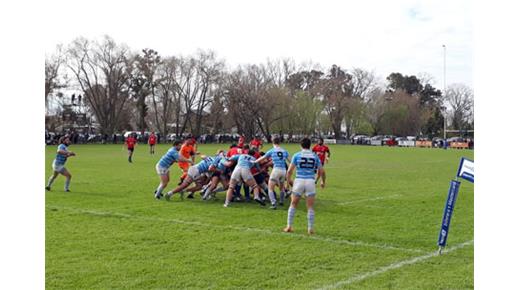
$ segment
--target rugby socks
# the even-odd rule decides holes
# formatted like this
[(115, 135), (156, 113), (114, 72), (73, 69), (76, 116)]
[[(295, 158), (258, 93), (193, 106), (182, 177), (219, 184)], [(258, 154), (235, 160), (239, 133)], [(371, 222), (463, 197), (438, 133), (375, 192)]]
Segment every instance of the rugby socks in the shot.
[(225, 188), (221, 186), (219, 187), (218, 187), (211, 192), (215, 193), (224, 191), (227, 189), (223, 189)]
[(53, 183), (57, 176), (56, 177), (53, 175), (49, 178), (48, 182), (47, 187), (51, 187), (52, 183)]
[(309, 209), (307, 213), (308, 223), (308, 230), (310, 230), (314, 229), (314, 211), (313, 209)]
[(164, 188), (162, 184), (163, 183), (160, 183), (156, 190), (156, 196), (160, 196), (161, 195)]
[(270, 200), (272, 205), (276, 205), (276, 197), (274, 191), (268, 191), (269, 197)]
[(65, 190), (68, 191), (69, 189), (71, 178), (66, 178), (65, 185)]
[(287, 226), (290, 227), (292, 227), (295, 214), (296, 210), (297, 209), (290, 206), (288, 210)]

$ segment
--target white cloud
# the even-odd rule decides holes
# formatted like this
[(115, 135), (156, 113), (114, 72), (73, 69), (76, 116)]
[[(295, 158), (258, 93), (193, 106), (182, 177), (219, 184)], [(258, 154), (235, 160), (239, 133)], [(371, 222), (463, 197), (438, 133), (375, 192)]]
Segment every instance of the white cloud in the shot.
[(254, 63), (263, 62), (268, 58), (291, 57), (298, 61), (313, 61), (328, 67), (334, 63), (347, 68), (355, 66), (373, 70), (383, 77), (394, 71), (410, 74), (426, 72), (434, 76), (438, 87), (442, 86), (443, 70), (443, 44), (447, 45), (447, 83), (460, 82), (472, 85), (472, 30), (470, 1), (414, 1), (410, 0), (392, 1), (250, 1), (108, 1), (94, 0), (73, 4), (69, 1), (55, 1), (46, 6), (48, 39), (45, 48), (50, 51), (58, 43), (67, 43), (79, 35), (93, 38), (107, 34), (135, 49), (150, 47), (165, 55), (194, 53), (197, 48), (214, 50), (232, 66), (243, 63)]

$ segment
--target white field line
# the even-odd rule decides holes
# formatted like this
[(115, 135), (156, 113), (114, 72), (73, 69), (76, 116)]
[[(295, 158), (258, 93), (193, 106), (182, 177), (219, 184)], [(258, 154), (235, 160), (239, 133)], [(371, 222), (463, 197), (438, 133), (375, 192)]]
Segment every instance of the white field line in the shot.
[(362, 199), (355, 200), (338, 203), (338, 205), (347, 205), (356, 203), (370, 201), (374, 201), (388, 199), (395, 198), (403, 196), (399, 194), (394, 194), (396, 195), (393, 195), (377, 197)]
[[(348, 285), (382, 274), (386, 272), (406, 266), (415, 264), (432, 258), (438, 255), (437, 251), (425, 255), (393, 263), (389, 265), (380, 268), (374, 271), (368, 272), (354, 276), (348, 279), (340, 281), (334, 284), (332, 284), (319, 288), (319, 290), (323, 290), (334, 289), (343, 286)], [(460, 249), (469, 245), (473, 244), (473, 240), (465, 242), (443, 250), (444, 254)]]
[(110, 216), (133, 219), (156, 222), (158, 221), (175, 223), (180, 224), (206, 227), (213, 228), (229, 229), (239, 231), (244, 231), (261, 233), (271, 235), (281, 235), (289, 237), (306, 239), (347, 245), (382, 249), (387, 250), (395, 250), (407, 252), (425, 253), (425, 250), (404, 248), (385, 244), (378, 244), (359, 241), (344, 240), (326, 237), (318, 236), (317, 235), (311, 236), (303, 234), (291, 233), (290, 234), (286, 233), (264, 229), (227, 225), (221, 225), (176, 219), (169, 219), (150, 217), (137, 216), (128, 214), (104, 211), (99, 211), (87, 209), (82, 209), (66, 207), (48, 206), (46, 207), (50, 209), (67, 210), (75, 213), (86, 214), (101, 216)]

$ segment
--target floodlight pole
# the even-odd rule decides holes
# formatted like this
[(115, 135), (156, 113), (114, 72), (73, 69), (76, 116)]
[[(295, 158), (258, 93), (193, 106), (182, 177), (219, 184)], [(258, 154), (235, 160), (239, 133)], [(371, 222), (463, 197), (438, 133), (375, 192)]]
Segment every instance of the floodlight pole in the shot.
[[(446, 99), (446, 47), (443, 43), (444, 53), (444, 96)], [(444, 142), (446, 142), (446, 135), (447, 117), (447, 110), (443, 110), (445, 111), (444, 118)]]

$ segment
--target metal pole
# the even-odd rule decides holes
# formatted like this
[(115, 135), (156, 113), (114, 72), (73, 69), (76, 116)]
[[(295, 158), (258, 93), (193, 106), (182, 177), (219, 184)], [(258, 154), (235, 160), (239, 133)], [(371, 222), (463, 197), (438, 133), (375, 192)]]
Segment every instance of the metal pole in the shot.
[[(444, 96), (446, 99), (446, 47), (443, 43), (444, 53)], [(446, 141), (446, 135), (447, 117), (447, 112), (445, 109), (444, 120), (444, 141)]]

